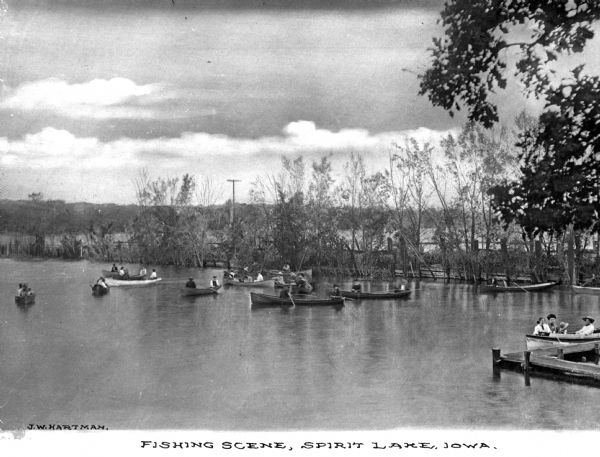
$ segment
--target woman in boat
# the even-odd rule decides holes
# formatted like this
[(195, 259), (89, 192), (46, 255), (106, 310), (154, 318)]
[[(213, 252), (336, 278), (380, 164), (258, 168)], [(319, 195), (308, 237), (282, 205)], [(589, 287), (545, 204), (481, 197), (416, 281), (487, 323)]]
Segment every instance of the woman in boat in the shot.
[(186, 288), (196, 288), (196, 284), (193, 279), (193, 278), (190, 277), (185, 285)]
[(219, 282), (217, 278), (217, 276), (213, 276), (212, 280), (210, 282), (210, 287), (215, 288), (219, 287), (220, 286)]
[(118, 271), (120, 277), (124, 277), (125, 275), (125, 270), (123, 266), (122, 265)]
[(104, 277), (100, 277), (97, 281), (96, 284), (101, 286), (102, 287), (106, 289), (108, 286), (105, 281)]
[(260, 271), (258, 273), (255, 281), (259, 282), (264, 280), (264, 278)]
[(147, 272), (146, 268), (142, 265), (140, 270), (139, 273), (140, 276), (144, 276), (145, 277), (147, 273)]
[(157, 279), (157, 274), (156, 269), (153, 269), (151, 274), (150, 275), (150, 279)]
[(579, 330), (575, 332), (576, 334), (585, 335), (590, 335), (594, 333), (595, 329), (594, 325), (593, 324), (594, 320), (592, 317), (586, 316), (581, 319), (585, 322), (585, 325)]
[(550, 334), (551, 332), (549, 327), (545, 321), (545, 317), (540, 317), (537, 321), (533, 333), (533, 335), (542, 335), (546, 336)]

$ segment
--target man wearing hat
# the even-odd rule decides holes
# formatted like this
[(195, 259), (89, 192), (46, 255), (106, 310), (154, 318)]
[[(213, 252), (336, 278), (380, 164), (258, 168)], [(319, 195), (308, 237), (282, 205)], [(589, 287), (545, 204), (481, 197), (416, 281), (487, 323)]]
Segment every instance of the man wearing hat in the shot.
[(187, 288), (196, 288), (196, 285), (194, 279), (190, 277), (187, 282), (185, 286)]
[(576, 334), (586, 335), (590, 335), (594, 333), (595, 329), (594, 325), (593, 324), (594, 320), (592, 317), (586, 316), (581, 319), (585, 322), (585, 324), (581, 329), (576, 332)]

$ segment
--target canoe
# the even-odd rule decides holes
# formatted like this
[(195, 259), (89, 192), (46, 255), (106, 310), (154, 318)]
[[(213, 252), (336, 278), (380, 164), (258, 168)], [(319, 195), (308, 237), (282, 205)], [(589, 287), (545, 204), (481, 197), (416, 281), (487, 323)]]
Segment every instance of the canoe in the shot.
[(217, 286), (219, 287), (199, 288), (195, 287), (197, 288), (184, 287), (182, 290), (182, 295), (185, 296), (194, 296), (205, 295), (216, 294), (220, 288), (222, 286)]
[(108, 294), (109, 290), (109, 287), (104, 287), (99, 284), (95, 284), (91, 286), (92, 288), (92, 294), (95, 296), (102, 296)]
[(600, 333), (596, 333), (589, 335), (581, 335), (573, 333), (558, 334), (553, 333), (548, 336), (540, 335), (534, 335), (530, 334), (526, 335), (527, 350), (531, 350), (557, 346), (564, 346), (592, 341), (593, 342), (597, 341), (600, 342)]
[[(105, 278), (120, 279), (122, 278), (119, 274), (118, 272), (112, 272), (108, 270), (102, 270), (102, 276)], [(138, 275), (133, 275), (129, 274), (128, 279), (136, 280), (145, 278), (145, 275), (141, 275), (137, 274)]]
[(488, 292), (492, 293), (507, 292), (530, 292), (544, 290), (549, 288), (557, 284), (556, 282), (544, 282), (546, 283), (505, 286), (499, 285), (496, 286), (484, 284), (485, 285), (479, 285), (479, 292)]
[(321, 298), (316, 296), (298, 295), (292, 296), (293, 300), (289, 298), (283, 298), (278, 296), (251, 292), (251, 304), (257, 306), (337, 306), (344, 306), (344, 299), (340, 297), (330, 298)]
[(223, 278), (223, 285), (229, 285), (243, 287), (274, 287), (274, 282), (272, 279), (260, 281), (240, 281), (235, 279)]
[(22, 296), (15, 296), (15, 303), (19, 305), (27, 305), (34, 304), (36, 295), (34, 294)]
[(309, 269), (292, 272), (284, 272), (281, 270), (269, 270), (267, 273), (268, 276), (272, 278), (278, 276), (279, 276), (279, 272), (282, 272), (282, 276), (286, 279), (290, 277), (292, 273), (297, 276), (302, 273), (307, 280), (311, 280), (312, 278), (312, 268)]
[(410, 289), (406, 290), (393, 291), (371, 292), (361, 292), (345, 290), (340, 290), (340, 295), (343, 297), (357, 299), (390, 299), (406, 297), (410, 295), (411, 291)]
[(577, 294), (587, 294), (596, 295), (600, 296), (600, 287), (584, 286), (577, 286), (573, 285), (572, 288), (573, 292)]
[(162, 278), (150, 279), (142, 280), (144, 279), (132, 280), (121, 280), (117, 279), (107, 278), (106, 282), (110, 287), (131, 286), (142, 286), (154, 284), (162, 280)]

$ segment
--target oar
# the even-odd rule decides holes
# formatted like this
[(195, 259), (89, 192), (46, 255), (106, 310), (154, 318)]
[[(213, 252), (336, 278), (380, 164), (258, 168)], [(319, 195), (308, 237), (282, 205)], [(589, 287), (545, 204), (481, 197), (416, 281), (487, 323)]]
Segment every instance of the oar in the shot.
[(288, 296), (290, 299), (292, 303), (293, 307), (296, 307), (296, 305), (293, 299), (292, 294), (292, 286), (290, 285), (288, 292)]
[(513, 280), (513, 284), (520, 288), (521, 289), (526, 292), (530, 292), (529, 291), (525, 289), (515, 282)]

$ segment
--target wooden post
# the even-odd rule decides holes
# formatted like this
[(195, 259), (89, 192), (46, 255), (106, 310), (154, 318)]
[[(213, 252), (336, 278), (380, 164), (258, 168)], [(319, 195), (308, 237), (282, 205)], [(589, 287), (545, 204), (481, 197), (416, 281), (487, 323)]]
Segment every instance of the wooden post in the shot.
[(561, 360), (564, 360), (564, 349), (560, 347), (558, 348), (557, 349), (557, 358)]
[(524, 361), (523, 368), (525, 380), (525, 384), (526, 386), (530, 386), (530, 361), (531, 351), (527, 350), (523, 353), (524, 357)]
[(500, 377), (500, 369), (499, 365), (500, 359), (500, 354), (501, 352), (499, 348), (492, 348), (492, 358), (493, 374), (493, 378), (495, 379), (499, 379)]

